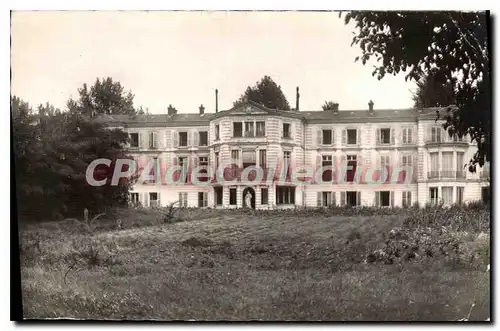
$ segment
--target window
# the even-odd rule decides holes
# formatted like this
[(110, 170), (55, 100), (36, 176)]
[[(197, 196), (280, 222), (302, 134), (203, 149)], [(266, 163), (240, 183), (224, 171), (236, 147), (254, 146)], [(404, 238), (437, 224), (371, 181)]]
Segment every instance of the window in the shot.
[(332, 130), (322, 130), (322, 144), (325, 145), (329, 145), (333, 144), (333, 139)]
[(323, 169), (322, 178), (323, 182), (328, 182), (332, 181), (332, 175), (333, 159), (331, 155), (323, 155), (322, 158), (322, 165)]
[(253, 137), (254, 135), (254, 122), (245, 122), (245, 137)]
[(132, 205), (138, 205), (139, 203), (139, 193), (131, 193), (130, 196), (130, 201)]
[(376, 205), (382, 207), (387, 207), (391, 206), (391, 192), (389, 191), (378, 191), (380, 192), (376, 192), (376, 196), (377, 202), (376, 200)]
[(402, 158), (402, 166), (405, 167), (411, 167), (412, 165), (412, 155), (403, 155)]
[(490, 201), (490, 187), (482, 187), (481, 189), (481, 193), (482, 201), (485, 203), (489, 203)]
[(215, 152), (214, 155), (214, 166), (215, 170), (217, 170), (219, 166), (219, 152)]
[(319, 207), (327, 207), (333, 205), (335, 205), (334, 200), (335, 200), (335, 196), (333, 192), (318, 192), (318, 200), (317, 202)]
[(411, 191), (403, 191), (402, 194), (402, 206), (405, 207), (410, 207), (412, 203)]
[(439, 173), (439, 155), (436, 151), (436, 153), (430, 153), (430, 163), (431, 161), (430, 169), (429, 178), (434, 178), (438, 177)]
[(391, 142), (391, 129), (389, 128), (382, 128), (384, 129), (380, 129), (380, 142), (383, 144), (390, 144)]
[(188, 205), (188, 201), (187, 192), (183, 192), (179, 193), (179, 206), (182, 207), (186, 208)]
[(240, 122), (234, 122), (233, 125), (233, 137), (242, 137), (243, 130), (242, 127), (242, 123)]
[(150, 175), (152, 175), (154, 179), (153, 182), (155, 182), (158, 178), (159, 174), (160, 176), (159, 169), (159, 164), (158, 159), (157, 157), (153, 157), (153, 164), (151, 170)]
[(137, 133), (131, 133), (130, 136), (130, 141), (131, 139), (130, 146), (135, 148), (139, 147), (139, 134)]
[(265, 122), (261, 121), (262, 122), (256, 122), (256, 136), (259, 137), (264, 137), (266, 135), (265, 126)]
[(291, 187), (277, 186), (276, 189), (276, 204), (278, 205), (291, 204), (295, 204), (295, 187)]
[(149, 196), (150, 207), (158, 207), (159, 205), (159, 197), (157, 192), (151, 192), (150, 191)]
[(380, 155), (380, 166), (381, 168), (385, 168), (390, 166), (390, 156), (388, 155)]
[(200, 132), (199, 133), (199, 146), (208, 146), (208, 132), (204, 131)]
[[(199, 166), (204, 168), (199, 170), (198, 179), (200, 182), (204, 182), (208, 181), (208, 165), (209, 165), (208, 161), (208, 157), (204, 156), (200, 157), (199, 158)], [(204, 175), (199, 175), (202, 174)]]
[(182, 147), (186, 147), (188, 144), (188, 133), (186, 132), (179, 132), (179, 146)]
[(283, 123), (283, 138), (291, 138), (290, 128), (290, 124), (288, 123)]
[(235, 188), (230, 188), (229, 193), (230, 193), (229, 200), (229, 204), (232, 205), (236, 205), (237, 203), (237, 189)]
[(219, 140), (220, 136), (220, 125), (218, 124), (216, 125), (215, 126), (215, 139), (216, 141)]
[(261, 205), (267, 205), (268, 203), (268, 188), (261, 188)]
[(252, 150), (244, 150), (242, 153), (242, 158), (243, 168), (245, 168), (256, 165), (256, 151)]
[(442, 176), (448, 178), (454, 178), (455, 172), (454, 174), (453, 165), (453, 152), (443, 152), (442, 155)]
[(442, 187), (442, 194), (443, 204), (447, 206), (451, 205), (453, 202), (453, 187)]
[(457, 194), (456, 201), (457, 204), (461, 205), (463, 204), (464, 192), (464, 187), (457, 187), (456, 189)]
[(263, 169), (267, 168), (267, 151), (265, 150), (259, 150), (259, 166)]
[(413, 142), (412, 129), (410, 128), (403, 128), (402, 131), (402, 140), (403, 144), (412, 144)]
[(357, 129), (347, 129), (347, 144), (349, 145), (353, 145), (357, 144)]
[(347, 162), (346, 181), (349, 182), (353, 182), (354, 180), (355, 175), (357, 166), (357, 156), (355, 155), (347, 155)]
[(219, 206), (223, 204), (223, 188), (221, 187), (215, 187), (214, 189), (215, 199), (215, 203), (218, 207)]
[(284, 151), (283, 154), (283, 159), (285, 164), (289, 165), (291, 161), (290, 162), (291, 158), (291, 151)]
[(183, 168), (187, 166), (187, 157), (178, 157), (178, 165)]
[(431, 130), (431, 142), (441, 142), (441, 131), (442, 131), (441, 127), (432, 127)]
[(208, 205), (208, 194), (205, 192), (198, 192), (198, 207), (207, 207)]
[(361, 203), (361, 192), (357, 191), (348, 191), (344, 192), (341, 192), (341, 199), (342, 205), (346, 205), (354, 207), (360, 205)]
[(150, 149), (156, 149), (157, 147), (157, 133), (155, 132), (150, 132), (149, 137), (149, 145)]
[(239, 167), (239, 150), (232, 150), (231, 153), (231, 161), (232, 163), (238, 165)]
[(457, 152), (457, 162), (456, 160), (457, 166), (457, 178), (464, 178), (466, 177), (464, 167), (464, 153), (462, 152)]
[(437, 187), (433, 187), (431, 188), (430, 189), (430, 201), (432, 205), (435, 205), (439, 203), (438, 196), (438, 189)]

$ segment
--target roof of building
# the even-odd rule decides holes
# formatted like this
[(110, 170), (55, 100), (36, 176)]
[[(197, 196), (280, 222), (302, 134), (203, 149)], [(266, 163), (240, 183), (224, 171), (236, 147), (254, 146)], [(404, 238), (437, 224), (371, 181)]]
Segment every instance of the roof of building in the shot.
[(268, 108), (255, 102), (250, 101), (244, 104), (239, 105), (227, 110), (220, 111), (216, 113), (206, 113), (202, 114), (196, 113), (179, 113), (170, 115), (166, 114), (122, 115), (101, 115), (95, 120), (112, 125), (121, 126), (201, 126), (208, 125), (210, 121), (229, 115), (235, 116), (242, 115), (268, 115), (281, 116), (299, 119), (309, 123), (348, 123), (355, 122), (359, 123), (370, 122), (394, 122), (415, 121), (418, 119), (435, 119), (438, 113), (443, 115), (448, 107), (436, 107), (420, 109), (375, 109), (371, 112), (367, 110), (339, 110), (337, 113), (331, 110), (323, 111), (287, 111)]

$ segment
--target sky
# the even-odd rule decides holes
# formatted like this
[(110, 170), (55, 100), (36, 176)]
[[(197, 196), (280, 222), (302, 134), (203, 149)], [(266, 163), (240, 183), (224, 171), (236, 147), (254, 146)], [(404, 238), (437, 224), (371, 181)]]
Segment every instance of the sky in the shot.
[(46, 12), (13, 12), (11, 23), (11, 92), (34, 106), (47, 102), (64, 109), (67, 99), (79, 97), (77, 90), (85, 83), (92, 85), (98, 77), (112, 77), (135, 95), (134, 106), (148, 108), (151, 113), (165, 113), (170, 103), (181, 113), (196, 113), (202, 103), (208, 112), (215, 112), (215, 89), (219, 89), (219, 110), (230, 109), (248, 85), (253, 85), (265, 75), (269, 75), (281, 87), (291, 106), (295, 107), (295, 88), (300, 86), (300, 110), (320, 110), (323, 103), (328, 100), (339, 102), (339, 109), (352, 110), (367, 109), (369, 100), (373, 100), (375, 109), (408, 108), (412, 106), (411, 97), (416, 85), (405, 81), (404, 75), (386, 76), (380, 81), (372, 75), (374, 62), (363, 65), (353, 59), (362, 53), (358, 46), (350, 46), (355, 29), (353, 24), (346, 26), (336, 12), (206, 12), (196, 11), (186, 12), (146, 11), (124, 12), (113, 11), (101, 12), (50, 11)]

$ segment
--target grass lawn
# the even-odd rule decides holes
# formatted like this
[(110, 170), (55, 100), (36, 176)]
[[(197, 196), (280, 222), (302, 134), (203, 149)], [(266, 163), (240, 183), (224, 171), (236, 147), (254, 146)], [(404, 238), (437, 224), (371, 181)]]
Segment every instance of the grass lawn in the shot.
[(490, 316), (490, 279), (486, 269), (489, 259), (489, 232), (457, 232), (452, 235), (460, 239), (460, 253), (455, 256), (436, 254), (426, 258), (402, 259), (393, 263), (367, 262), (368, 254), (385, 246), (393, 228), (403, 226), (404, 214), (367, 216), (336, 216), (318, 213), (293, 213), (198, 210), (186, 212), (183, 222), (168, 224), (157, 222), (159, 211), (121, 211), (122, 229), (103, 219), (101, 227), (89, 232), (73, 222), (54, 222), (23, 226), (21, 232), (21, 265), (24, 318), (138, 319), (175, 320), (218, 320), (403, 321), (412, 320), (453, 321), (469, 316), (470, 320), (484, 320)]

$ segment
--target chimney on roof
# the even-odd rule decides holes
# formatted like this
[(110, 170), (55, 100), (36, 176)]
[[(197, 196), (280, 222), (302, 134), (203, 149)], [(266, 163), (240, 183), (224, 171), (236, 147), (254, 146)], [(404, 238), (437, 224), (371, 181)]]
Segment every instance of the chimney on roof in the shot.
[(205, 107), (204, 107), (202, 103), (199, 108), (199, 113), (200, 115), (204, 114)]
[(177, 113), (177, 109), (170, 104), (168, 108), (168, 115), (173, 115)]
[(299, 101), (300, 97), (299, 88), (297, 85), (296, 90), (296, 109), (294, 110), (299, 111)]
[(371, 99), (368, 104), (369, 108), (369, 112), (372, 113), (373, 113), (374, 109), (373, 110), (374, 103)]
[(215, 92), (215, 111), (217, 114), (218, 110), (218, 89), (216, 89)]

